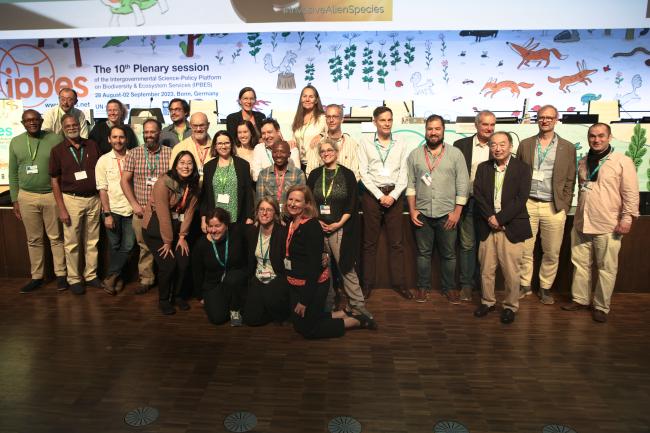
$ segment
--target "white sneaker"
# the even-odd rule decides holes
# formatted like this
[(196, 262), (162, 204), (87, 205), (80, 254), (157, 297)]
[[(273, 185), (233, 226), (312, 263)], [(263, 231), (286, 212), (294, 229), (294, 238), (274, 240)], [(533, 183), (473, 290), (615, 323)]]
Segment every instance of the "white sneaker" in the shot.
[(239, 311), (230, 311), (230, 325), (233, 327), (238, 327), (242, 326), (242, 319)]

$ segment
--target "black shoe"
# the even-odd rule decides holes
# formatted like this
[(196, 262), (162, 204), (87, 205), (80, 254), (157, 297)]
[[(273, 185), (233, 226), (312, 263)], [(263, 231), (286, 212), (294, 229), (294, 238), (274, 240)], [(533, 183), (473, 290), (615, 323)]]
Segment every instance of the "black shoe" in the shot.
[(515, 321), (515, 312), (510, 309), (506, 308), (502, 311), (500, 319), (501, 323), (505, 324), (509, 324)]
[(496, 307), (494, 305), (490, 306), (489, 306), (485, 304), (481, 304), (474, 312), (474, 316), (478, 318), (486, 316), (489, 312), (491, 312), (495, 311)]
[(80, 282), (70, 285), (70, 289), (73, 294), (78, 295), (82, 295), (84, 294), (86, 290), (84, 285)]
[(176, 310), (172, 304), (168, 301), (159, 301), (159, 307), (162, 314), (167, 315), (172, 315), (176, 313)]
[(57, 291), (62, 292), (62, 291), (66, 291), (69, 287), (66, 276), (59, 276), (56, 278), (57, 286)]
[(85, 282), (85, 285), (88, 287), (92, 287), (101, 289), (105, 289), (105, 286), (103, 282), (97, 278), (95, 278), (93, 279)]
[(25, 294), (30, 293), (39, 288), (43, 283), (43, 279), (32, 279), (30, 282), (21, 288), (20, 293)]
[(394, 290), (401, 296), (405, 299), (409, 300), (413, 299), (413, 295), (410, 290), (407, 289), (402, 287), (395, 287)]
[[(377, 324), (373, 318), (365, 314), (361, 313), (359, 314), (351, 316), (360, 322), (360, 326), (359, 327), (360, 329), (364, 329), (377, 330), (378, 328)], [(348, 314), (347, 311), (346, 314)]]
[(186, 299), (180, 298), (176, 298), (174, 301), (174, 303), (179, 310), (186, 311), (190, 310), (190, 306)]
[(574, 301), (571, 301), (571, 302), (562, 306), (562, 310), (567, 311), (571, 311), (588, 310), (591, 306), (587, 305), (580, 304)]
[(135, 290), (135, 294), (138, 295), (142, 295), (148, 292), (153, 286), (152, 284), (140, 284), (140, 286)]

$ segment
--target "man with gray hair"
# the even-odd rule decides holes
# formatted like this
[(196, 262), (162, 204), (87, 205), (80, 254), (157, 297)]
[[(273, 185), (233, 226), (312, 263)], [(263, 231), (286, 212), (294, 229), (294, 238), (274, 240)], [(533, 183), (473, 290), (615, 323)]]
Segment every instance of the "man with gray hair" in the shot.
[[(357, 181), (360, 179), (359, 171), (358, 152), (358, 143), (348, 134), (343, 132), (341, 127), (344, 120), (343, 107), (337, 104), (329, 104), (325, 110), (325, 116), (327, 128), (326, 132), (320, 134), (313, 138), (311, 145), (316, 147), (327, 140), (338, 148), (338, 162), (353, 172)], [(311, 167), (307, 165), (307, 173), (318, 167)]]
[(80, 137), (87, 138), (89, 133), (88, 128), (88, 123), (84, 114), (81, 110), (74, 108), (78, 101), (78, 96), (76, 91), (71, 88), (62, 88), (58, 93), (59, 105), (48, 110), (43, 113), (43, 122), (42, 129), (46, 131), (50, 131), (63, 136), (62, 119), (64, 115), (68, 114), (73, 116), (79, 121), (80, 127)]

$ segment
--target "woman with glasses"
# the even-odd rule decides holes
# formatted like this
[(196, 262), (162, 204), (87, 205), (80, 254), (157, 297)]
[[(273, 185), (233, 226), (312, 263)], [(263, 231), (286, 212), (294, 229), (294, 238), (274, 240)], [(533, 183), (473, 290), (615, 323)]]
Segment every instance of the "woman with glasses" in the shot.
[(358, 327), (376, 329), (371, 319), (364, 315), (349, 316), (343, 311), (325, 312), (325, 305), (329, 287), (329, 268), (322, 265), (322, 253), (324, 249), (323, 231), (317, 217), (316, 204), (310, 189), (305, 185), (296, 185), (289, 188), (284, 208), (289, 220), (285, 245), (284, 265), (290, 290), (294, 329), (304, 337), (310, 339), (339, 337), (343, 335), (346, 328)]
[(330, 255), (330, 268), (336, 267), (341, 278), (344, 291), (348, 300), (351, 311), (355, 314), (363, 314), (372, 320), (372, 315), (366, 310), (364, 298), (355, 268), (358, 262), (359, 247), (360, 243), (359, 235), (360, 231), (358, 213), (358, 190), (356, 178), (352, 171), (338, 163), (339, 150), (334, 140), (327, 139), (319, 142), (318, 149), (324, 165), (313, 170), (307, 180), (307, 184), (313, 192), (319, 214), (318, 218), (325, 237), (325, 251)]
[(257, 102), (255, 90), (251, 87), (243, 87), (239, 93), (238, 100), (241, 110), (228, 115), (226, 119), (227, 130), (231, 137), (237, 136), (237, 126), (244, 121), (249, 121), (253, 124), (259, 136), (259, 133), (261, 123), (266, 117), (263, 113), (253, 110)]
[(254, 148), (260, 141), (258, 132), (254, 125), (248, 120), (243, 120), (236, 126), (236, 135), (233, 136), (235, 143), (237, 156), (245, 160), (250, 164), (252, 164)]
[(180, 289), (185, 273), (190, 261), (188, 244), (186, 238), (191, 224), (199, 193), (199, 178), (198, 169), (192, 154), (187, 151), (180, 151), (173, 161), (172, 168), (155, 182), (151, 196), (145, 209), (143, 223), (143, 237), (158, 267), (159, 307), (163, 314), (170, 315), (176, 312), (174, 304), (182, 310), (186, 310), (190, 308), (185, 300), (175, 295)]
[(280, 324), (289, 318), (290, 312), (289, 290), (283, 261), (285, 256), (286, 227), (280, 224), (280, 213), (278, 204), (273, 197), (265, 196), (257, 203), (255, 225), (250, 227), (247, 233), (249, 276), (250, 276), (248, 292), (244, 312), (244, 322), (250, 326), (260, 326), (272, 322)]
[(201, 199), (201, 229), (203, 233), (207, 233), (207, 223), (205, 215), (217, 206), (230, 212), (232, 222), (251, 224), (253, 220), (253, 199), (252, 180), (250, 174), (250, 166), (248, 162), (236, 156), (230, 135), (222, 129), (215, 134), (210, 151), (213, 158), (204, 165), (204, 178)]
[(231, 326), (242, 326), (241, 310), (245, 294), (247, 275), (247, 255), (244, 238), (241, 227), (231, 223), (230, 213), (222, 208), (218, 207), (208, 211), (205, 216), (207, 233), (198, 240), (193, 248), (192, 264), (196, 286), (201, 289), (206, 313), (209, 321), (217, 326), (230, 320)]
[(321, 133), (325, 133), (327, 129), (324, 110), (317, 89), (311, 85), (307, 85), (302, 89), (299, 102), (292, 125), (293, 139), (300, 152), (300, 159), (307, 176), (314, 169), (319, 166), (320, 159), (316, 147), (316, 143), (312, 143), (314, 138), (320, 136)]

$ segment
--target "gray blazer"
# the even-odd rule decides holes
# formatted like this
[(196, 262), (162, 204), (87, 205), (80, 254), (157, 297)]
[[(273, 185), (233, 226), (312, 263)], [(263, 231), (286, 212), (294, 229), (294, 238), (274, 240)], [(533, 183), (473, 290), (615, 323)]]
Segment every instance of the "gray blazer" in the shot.
[[(568, 212), (570, 208), (573, 196), (576, 179), (576, 150), (574, 144), (562, 138), (556, 134), (558, 139), (555, 159), (552, 177), (552, 188), (553, 202), (557, 211), (564, 210)], [(521, 141), (517, 150), (516, 157), (529, 165), (532, 173), (532, 169), (536, 148), (536, 142), (537, 136), (532, 136)]]

